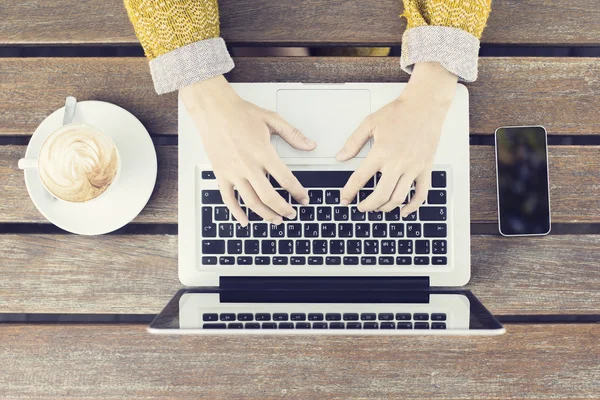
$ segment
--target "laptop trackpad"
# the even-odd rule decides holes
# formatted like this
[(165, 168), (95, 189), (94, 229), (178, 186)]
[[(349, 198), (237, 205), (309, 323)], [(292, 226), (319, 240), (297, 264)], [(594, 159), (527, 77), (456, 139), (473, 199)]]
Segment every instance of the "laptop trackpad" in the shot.
[[(340, 89), (320, 89), (286, 90), (277, 90), (277, 112), (287, 121), (317, 143), (317, 148), (309, 152), (294, 149), (278, 136), (275, 141), (276, 148), (280, 157), (319, 157), (328, 158), (335, 157), (347, 139), (370, 112), (370, 90)], [(359, 152), (358, 157), (365, 157), (370, 147), (370, 142)]]

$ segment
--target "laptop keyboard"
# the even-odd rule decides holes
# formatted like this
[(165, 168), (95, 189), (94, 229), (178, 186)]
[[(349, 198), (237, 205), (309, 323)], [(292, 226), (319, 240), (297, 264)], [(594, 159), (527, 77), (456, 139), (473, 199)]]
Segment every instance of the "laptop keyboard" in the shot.
[[(300, 182), (308, 191), (310, 204), (303, 206), (296, 202), (274, 179), (270, 180), (278, 193), (296, 209), (297, 215), (294, 220), (284, 219), (284, 223), (277, 226), (264, 222), (260, 216), (245, 207), (242, 199), (238, 197), (243, 210), (247, 213), (250, 222), (246, 228), (238, 224), (223, 203), (213, 172), (206, 170), (201, 173), (202, 180), (200, 224), (202, 265), (283, 265), (300, 266), (304, 265), (385, 266), (448, 266), (447, 171), (437, 170), (432, 172), (432, 184), (425, 204), (405, 218), (401, 218), (399, 207), (387, 213), (379, 212), (361, 213), (356, 205), (374, 191), (377, 177), (371, 179), (348, 206), (340, 206), (340, 193), (353, 171), (322, 171), (306, 170), (293, 172)], [(405, 202), (415, 195), (413, 186)]]
[(378, 313), (372, 312), (363, 312), (359, 313), (349, 312), (287, 313), (283, 312), (265, 313), (206, 313), (202, 314), (202, 329), (336, 329), (395, 330), (418, 329), (446, 329), (446, 321), (447, 317), (445, 313), (411, 313), (403, 312), (399, 313), (387, 312)]

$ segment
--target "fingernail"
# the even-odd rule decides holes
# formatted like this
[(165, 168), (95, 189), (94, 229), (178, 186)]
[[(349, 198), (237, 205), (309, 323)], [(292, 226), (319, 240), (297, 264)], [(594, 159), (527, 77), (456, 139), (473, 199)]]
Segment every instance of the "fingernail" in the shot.
[(305, 144), (310, 147), (312, 147), (316, 146), (316, 142), (313, 141), (307, 138), (305, 140)]
[(283, 221), (281, 217), (277, 217), (273, 219), (271, 223), (275, 225), (278, 225), (282, 223)]
[(294, 219), (296, 217), (296, 213), (294, 212), (289, 214), (285, 217), (289, 219)]
[(348, 200), (344, 199), (343, 198), (340, 202), (341, 205), (346, 206), (349, 204)]
[(302, 198), (300, 201), (301, 204), (304, 205), (308, 205), (309, 203), (309, 199), (307, 198)]

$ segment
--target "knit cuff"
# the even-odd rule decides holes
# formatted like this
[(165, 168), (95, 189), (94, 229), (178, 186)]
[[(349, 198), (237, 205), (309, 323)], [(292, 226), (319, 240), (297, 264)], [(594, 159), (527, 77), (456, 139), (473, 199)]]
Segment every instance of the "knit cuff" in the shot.
[(477, 80), (477, 70), (479, 47), (479, 40), (471, 34), (458, 28), (439, 26), (420, 26), (406, 30), (403, 36), (401, 59), (401, 66), (403, 70), (410, 74), (415, 63), (424, 62), (438, 62), (450, 72), (458, 76), (460, 81), (471, 82)]
[(184, 87), (231, 71), (234, 67), (234, 63), (222, 38), (218, 37), (199, 41), (183, 46), (150, 60), (150, 69), (156, 92), (162, 94), (180, 89)]

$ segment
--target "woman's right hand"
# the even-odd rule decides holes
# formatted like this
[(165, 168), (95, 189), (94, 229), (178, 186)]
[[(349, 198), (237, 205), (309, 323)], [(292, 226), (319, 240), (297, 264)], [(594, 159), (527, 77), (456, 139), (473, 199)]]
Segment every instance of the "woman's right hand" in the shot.
[(248, 225), (248, 219), (235, 196), (234, 189), (238, 191), (246, 205), (265, 220), (274, 224), (282, 224), (282, 217), (295, 218), (297, 211), (275, 191), (266, 175), (268, 173), (301, 204), (308, 204), (308, 193), (279, 157), (270, 142), (270, 134), (277, 134), (294, 148), (308, 151), (316, 148), (316, 143), (310, 140), (280, 117), (277, 113), (261, 108), (240, 98), (231, 87), (223, 75), (185, 87), (180, 90), (183, 102), (201, 135), (205, 151), (212, 165), (224, 203), (242, 227)]

